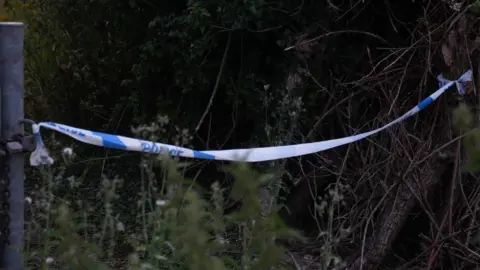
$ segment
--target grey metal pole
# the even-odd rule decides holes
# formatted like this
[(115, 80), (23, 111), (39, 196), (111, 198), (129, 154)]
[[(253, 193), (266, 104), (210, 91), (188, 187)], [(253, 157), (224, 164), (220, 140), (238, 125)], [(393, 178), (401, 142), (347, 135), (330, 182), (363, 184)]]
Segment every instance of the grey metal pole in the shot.
[[(19, 22), (4, 22), (0, 24), (0, 98), (1, 134), (2, 138), (11, 139), (13, 135), (19, 134), (23, 134), (23, 128), (20, 122), (24, 117), (24, 106), (23, 102), (24, 94), (24, 24)], [(5, 249), (3, 256), (4, 260), (4, 269), (9, 270), (21, 270), (24, 266), (23, 250), (24, 244), (24, 157), (22, 153), (15, 153), (8, 158), (7, 165), (9, 180), (9, 215), (10, 219), (9, 230), (9, 245)]]

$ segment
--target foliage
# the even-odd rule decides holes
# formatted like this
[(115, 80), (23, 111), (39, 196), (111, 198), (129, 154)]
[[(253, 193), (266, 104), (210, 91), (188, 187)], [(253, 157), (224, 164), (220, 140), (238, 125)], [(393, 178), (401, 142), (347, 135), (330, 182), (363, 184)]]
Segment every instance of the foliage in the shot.
[[(237, 179), (238, 186), (233, 193), (252, 204), (239, 213), (228, 215), (223, 214), (221, 191), (217, 182), (212, 187), (213, 194), (211, 202), (203, 199), (195, 189), (188, 185), (179, 172), (179, 163), (168, 159), (159, 160), (145, 159), (140, 167), (145, 172), (141, 175), (150, 175), (148, 168), (155, 163), (162, 164), (165, 179), (162, 186), (155, 186), (155, 179), (149, 178), (140, 180), (143, 189), (142, 198), (135, 204), (129, 205), (130, 211), (135, 212), (135, 220), (123, 215), (120, 210), (123, 203), (119, 198), (117, 191), (127, 179), (116, 178), (112, 179), (101, 178), (102, 189), (97, 191), (95, 204), (78, 197), (78, 191), (82, 185), (82, 178), (65, 175), (65, 167), (59, 167), (56, 171), (45, 167), (42, 188), (29, 197), (29, 214), (36, 216), (29, 223), (27, 248), (30, 269), (39, 269), (41, 264), (48, 269), (115, 269), (126, 258), (118, 255), (128, 249), (133, 249), (129, 254), (129, 269), (230, 269), (241, 266), (250, 269), (267, 269), (271, 266), (278, 266), (283, 250), (272, 241), (273, 237), (297, 238), (298, 234), (285, 226), (275, 213), (265, 218), (261, 218), (259, 208), (252, 205), (259, 205), (257, 193), (259, 176), (244, 164), (231, 165), (228, 169)], [(238, 243), (229, 243), (226, 235), (227, 229), (237, 231), (241, 236)], [(67, 162), (73, 162), (72, 156), (65, 156)], [(102, 216), (101, 220), (97, 224), (96, 219)]]
[[(451, 71), (434, 61), (441, 58), (441, 44), (453, 30), (463, 14), (469, 14), (468, 28), (475, 29), (478, 1), (460, 11), (462, 5), (453, 1), (428, 2), (424, 1), (338, 1), (190, 0), (186, 1), (42, 0), (4, 0), (0, 20), (23, 20), (29, 25), (25, 38), (25, 105), (27, 118), (59, 122), (93, 130), (132, 136), (199, 149), (220, 149), (280, 145), (342, 137), (378, 127), (396, 118), (415, 105), (436, 86), (435, 75)], [(288, 228), (294, 224), (308, 234), (315, 265), (322, 269), (342, 268), (348, 255), (352, 261), (386, 257), (382, 239), (391, 244), (397, 234), (376, 235), (388, 231), (387, 224), (397, 224), (393, 231), (399, 232), (404, 223), (414, 223), (423, 219), (393, 220), (410, 215), (410, 205), (421, 204), (428, 217), (446, 221), (442, 209), (424, 209), (424, 205), (436, 205), (427, 199), (404, 194), (421, 179), (425, 184), (434, 151), (452, 139), (444, 124), (448, 119), (443, 98), (430, 111), (359, 143), (318, 155), (254, 165), (236, 164), (173, 161), (81, 145), (64, 152), (65, 138), (54, 134), (46, 140), (52, 153), (66, 164), (28, 172), (27, 187), (31, 205), (28, 210), (27, 251), (30, 268), (108, 269), (128, 266), (132, 269), (267, 269), (271, 266), (281, 267), (285, 257), (294, 257), (296, 242), (303, 253), (309, 243), (285, 240), (298, 235)], [(478, 132), (469, 131), (477, 125), (465, 105), (454, 111), (454, 125), (464, 141), (469, 162), (467, 169), (475, 172), (479, 163)], [(436, 246), (420, 236), (437, 234), (437, 223), (412, 233), (413, 242), (424, 251), (408, 256), (411, 244), (395, 244), (393, 264), (402, 264), (404, 260), (434, 261), (439, 253), (424, 244)], [(273, 190), (272, 213), (264, 218), (258, 193), (267, 183)], [(399, 204), (405, 206), (398, 215), (387, 216)], [(464, 39), (479, 36), (470, 29)], [(419, 194), (429, 194), (429, 186)], [(418, 253), (431, 257), (418, 259)], [(450, 220), (457, 218), (450, 209)], [(457, 231), (465, 228), (459, 221)], [(227, 210), (233, 201), (237, 206)]]
[(478, 172), (480, 169), (480, 133), (478, 129), (474, 129), (474, 120), (473, 115), (468, 106), (462, 103), (454, 112), (454, 126), (459, 132), (463, 136), (463, 140), (465, 147), (467, 158), (467, 163), (465, 166), (465, 170), (472, 172)]

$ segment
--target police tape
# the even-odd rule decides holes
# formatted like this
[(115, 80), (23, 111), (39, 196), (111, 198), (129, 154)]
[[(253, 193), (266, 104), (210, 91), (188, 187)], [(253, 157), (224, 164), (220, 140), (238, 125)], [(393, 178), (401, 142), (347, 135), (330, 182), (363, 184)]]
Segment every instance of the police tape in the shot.
[(449, 88), (455, 84), (459, 93), (462, 95), (466, 93), (466, 83), (472, 81), (472, 72), (470, 69), (458, 79), (454, 81), (450, 81), (446, 79), (441, 75), (437, 77), (440, 88), (402, 116), (380, 128), (367, 132), (347, 137), (317, 142), (280, 146), (241, 149), (221, 150), (211, 150), (199, 151), (172, 145), (138, 139), (115, 135), (92, 131), (51, 122), (43, 122), (33, 125), (33, 131), (36, 141), (36, 150), (30, 155), (30, 164), (33, 166), (53, 164), (53, 160), (50, 156), (42, 140), (40, 133), (40, 127), (42, 127), (62, 133), (84, 143), (103, 147), (129, 151), (133, 151), (198, 159), (213, 160), (256, 162), (275, 160), (306, 155), (315, 153), (358, 141), (388, 128), (416, 114), (432, 103)]

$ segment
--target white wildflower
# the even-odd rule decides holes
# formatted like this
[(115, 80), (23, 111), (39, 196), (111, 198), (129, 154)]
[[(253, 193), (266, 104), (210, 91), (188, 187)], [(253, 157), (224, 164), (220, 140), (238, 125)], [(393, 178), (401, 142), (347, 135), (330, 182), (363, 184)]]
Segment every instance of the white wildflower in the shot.
[(219, 235), (216, 236), (216, 240), (219, 244), (223, 245), (229, 243), (229, 241), (223, 237)]
[(140, 269), (144, 270), (145, 268), (145, 270), (148, 269), (154, 269), (154, 267), (149, 263), (142, 263), (140, 267)]
[(52, 264), (54, 261), (55, 260), (51, 257), (47, 257), (45, 261), (47, 265), (48, 264)]
[(158, 260), (165, 261), (168, 259), (164, 256), (159, 254), (155, 254), (155, 258)]
[(156, 205), (159, 206), (164, 206), (166, 203), (166, 201), (164, 200), (156, 200)]
[(69, 147), (67, 147), (62, 150), (64, 151), (62, 151), (65, 156), (70, 157), (73, 155), (73, 149)]
[(29, 204), (33, 203), (32, 202), (32, 198), (27, 196), (26, 198), (25, 196), (25, 202), (27, 202)]
[(116, 227), (117, 231), (124, 231), (125, 229), (125, 227), (123, 223), (119, 221), (116, 223)]

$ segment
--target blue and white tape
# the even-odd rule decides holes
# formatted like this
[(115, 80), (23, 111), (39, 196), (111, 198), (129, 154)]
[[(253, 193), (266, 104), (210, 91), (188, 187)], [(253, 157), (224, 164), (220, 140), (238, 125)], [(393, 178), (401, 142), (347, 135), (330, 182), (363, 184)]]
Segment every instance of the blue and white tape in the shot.
[(87, 130), (51, 122), (44, 122), (34, 125), (33, 130), (37, 139), (37, 147), (30, 157), (30, 165), (35, 166), (43, 164), (52, 164), (53, 160), (49, 155), (42, 141), (40, 134), (40, 127), (48, 128), (67, 135), (79, 141), (89, 144), (103, 147), (129, 151), (133, 151), (158, 154), (165, 154), (189, 158), (213, 160), (256, 162), (268, 161), (311, 154), (354, 142), (370, 136), (388, 128), (414, 115), (432, 103), (449, 88), (455, 84), (460, 94), (465, 94), (466, 90), (465, 82), (472, 81), (472, 72), (470, 69), (456, 81), (451, 81), (447, 80), (441, 75), (438, 76), (440, 88), (402, 116), (382, 127), (371, 131), (352, 136), (331, 140), (316, 142), (282, 146), (265, 147), (257, 148), (222, 150), (212, 150), (198, 151), (191, 149), (155, 142)]

